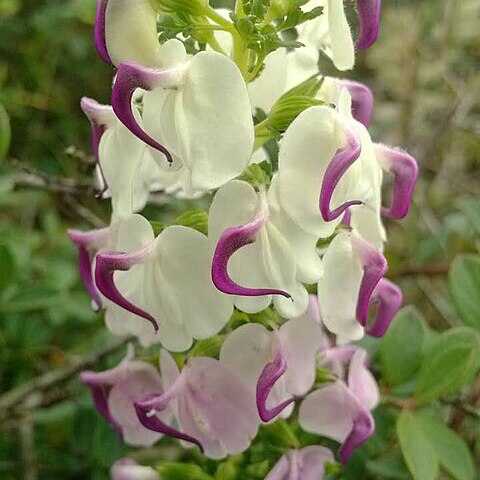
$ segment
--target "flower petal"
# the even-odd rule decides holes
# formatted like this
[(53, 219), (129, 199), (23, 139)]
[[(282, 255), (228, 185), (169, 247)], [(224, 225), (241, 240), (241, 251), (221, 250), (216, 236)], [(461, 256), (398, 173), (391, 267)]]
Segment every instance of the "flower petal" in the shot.
[(110, 252), (99, 254), (96, 259), (95, 276), (95, 282), (97, 287), (103, 295), (115, 304), (124, 309), (151, 322), (155, 331), (158, 331), (158, 324), (152, 315), (133, 304), (123, 296), (116, 286), (114, 279), (114, 274), (116, 270), (124, 271), (128, 271), (131, 267), (140, 262), (152, 251), (152, 244), (145, 249), (129, 254), (118, 252)]
[(88, 232), (83, 232), (75, 230), (68, 230), (67, 234), (71, 241), (77, 246), (78, 252), (78, 264), (81, 278), (88, 293), (94, 302), (98, 310), (102, 309), (103, 303), (95, 285), (92, 272), (93, 264), (93, 257), (91, 252), (106, 245), (110, 234), (110, 229), (105, 229), (95, 230)]
[(156, 26), (157, 15), (149, 0), (98, 0), (94, 31), (95, 45), (100, 56), (105, 62), (116, 66), (125, 61), (133, 61), (149, 66), (155, 66), (158, 61), (158, 53), (159, 45)]
[(320, 211), (324, 220), (329, 222), (338, 218), (349, 208), (354, 205), (359, 205), (363, 203), (359, 200), (353, 200), (345, 202), (333, 210), (330, 209), (330, 205), (335, 189), (343, 176), (351, 165), (358, 159), (361, 153), (361, 143), (355, 132), (351, 129), (345, 127), (346, 142), (346, 146), (337, 150), (333, 158), (326, 169), (322, 184), (319, 205)]
[(232, 256), (240, 249), (255, 242), (260, 231), (264, 227), (268, 217), (268, 207), (266, 199), (260, 195), (258, 208), (254, 219), (247, 224), (228, 228), (222, 233), (217, 243), (214, 254), (211, 268), (212, 280), (216, 287), (221, 291), (229, 295), (248, 296), (280, 295), (288, 298), (292, 297), (286, 292), (281, 290), (264, 288), (252, 288), (244, 287), (236, 283), (230, 276), (228, 272), (228, 264)]
[(382, 214), (388, 218), (399, 219), (403, 218), (407, 215), (418, 176), (418, 166), (416, 160), (405, 152), (382, 145), (378, 144), (374, 146), (377, 155), (377, 159), (383, 169), (394, 174), (393, 195), (391, 206), (382, 208)]
[(145, 131), (139, 124), (133, 110), (132, 99), (135, 91), (140, 88), (149, 91), (159, 87), (167, 87), (176, 85), (181, 79), (182, 75), (182, 68), (174, 68), (169, 70), (161, 71), (148, 68), (142, 66), (131, 62), (126, 62), (119, 65), (116, 79), (112, 91), (112, 107), (119, 120), (136, 136), (145, 143), (154, 149), (164, 154), (169, 163), (173, 163), (173, 159), (167, 148), (148, 135)]
[(281, 346), (277, 345), (275, 356), (273, 361), (266, 364), (258, 380), (256, 390), (256, 400), (258, 412), (260, 417), (264, 422), (268, 422), (275, 418), (286, 408), (295, 401), (294, 397), (288, 399), (284, 401), (272, 408), (267, 408), (267, 399), (272, 389), (280, 378), (284, 375), (288, 368), (285, 356)]
[(366, 351), (360, 348), (356, 348), (349, 365), (348, 378), (348, 385), (350, 390), (356, 397), (363, 406), (369, 410), (373, 410), (379, 403), (380, 394), (378, 384), (368, 368), (369, 359)]
[(395, 315), (401, 307), (403, 300), (403, 294), (399, 287), (388, 279), (382, 278), (375, 288), (372, 297), (372, 303), (377, 304), (377, 309), (375, 317), (371, 325), (367, 325), (366, 332), (370, 335), (376, 337), (383, 337)]
[(355, 45), (357, 49), (364, 50), (369, 48), (378, 39), (381, 9), (381, 0), (356, 0), (356, 7), (358, 11), (360, 24), (360, 33)]
[(328, 23), (330, 39), (330, 46), (332, 53), (332, 59), (334, 64), (338, 69), (343, 71), (352, 69), (355, 61), (354, 48), (353, 42), (349, 25), (345, 14), (343, 0), (328, 0)]
[(362, 83), (349, 80), (343, 80), (338, 80), (339, 86), (347, 89), (352, 99), (352, 116), (366, 127), (369, 126), (371, 119), (373, 107), (373, 95), (370, 89)]
[(374, 248), (357, 234), (352, 237), (352, 243), (354, 251), (361, 263), (363, 268), (363, 274), (359, 290), (356, 311), (356, 315), (358, 320), (362, 326), (366, 325), (371, 298), (376, 287), (385, 274), (388, 268), (387, 261), (380, 251)]

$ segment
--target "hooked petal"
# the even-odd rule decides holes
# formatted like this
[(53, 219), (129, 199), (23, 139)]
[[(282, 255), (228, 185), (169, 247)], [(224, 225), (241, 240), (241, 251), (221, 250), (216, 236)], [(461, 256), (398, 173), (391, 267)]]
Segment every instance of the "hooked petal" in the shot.
[(221, 235), (216, 246), (213, 258), (211, 271), (213, 284), (222, 292), (231, 295), (248, 296), (280, 295), (291, 299), (291, 295), (284, 291), (275, 289), (268, 289), (250, 288), (239, 285), (231, 278), (228, 272), (228, 264), (231, 257), (240, 249), (255, 242), (260, 231), (267, 221), (268, 215), (268, 206), (265, 198), (260, 195), (260, 204), (255, 217), (251, 222), (240, 226), (227, 228)]
[(134, 265), (140, 262), (148, 253), (152, 246), (148, 246), (146, 249), (129, 254), (118, 252), (110, 252), (99, 254), (96, 259), (95, 276), (95, 282), (97, 287), (104, 296), (114, 303), (122, 308), (151, 322), (156, 332), (158, 331), (158, 324), (152, 315), (133, 304), (123, 296), (116, 286), (114, 280), (114, 274), (116, 270), (127, 271)]
[(378, 39), (381, 9), (381, 0), (356, 0), (356, 7), (358, 11), (360, 24), (360, 33), (355, 45), (357, 49), (364, 50), (369, 48)]
[(95, 46), (99, 55), (105, 63), (116, 66), (125, 61), (134, 61), (153, 67), (158, 61), (158, 55), (159, 45), (156, 28), (157, 13), (151, 6), (150, 0), (98, 0), (95, 20), (94, 33)]
[(269, 422), (278, 415), (296, 399), (294, 398), (287, 399), (271, 409), (267, 408), (267, 399), (272, 389), (278, 380), (284, 375), (287, 370), (287, 362), (280, 345), (277, 345), (277, 348), (274, 360), (265, 366), (258, 380), (256, 388), (256, 399), (258, 412), (261, 419), (265, 422)]
[(365, 408), (372, 410), (378, 405), (380, 395), (378, 385), (375, 379), (368, 368), (369, 360), (368, 353), (363, 349), (357, 347), (350, 361), (348, 375), (348, 387), (352, 393)]
[(377, 303), (377, 310), (375, 318), (371, 325), (366, 327), (366, 333), (375, 337), (383, 337), (395, 315), (401, 307), (403, 300), (403, 294), (399, 287), (388, 279), (382, 278), (375, 288), (372, 297), (372, 303)]
[(397, 219), (403, 218), (407, 215), (418, 176), (418, 166), (416, 160), (405, 152), (382, 145), (376, 144), (375, 149), (379, 163), (384, 170), (392, 172), (394, 176), (393, 193), (392, 202), (390, 207), (382, 207), (382, 214), (388, 218)]
[(345, 128), (346, 140), (346, 146), (337, 150), (332, 160), (328, 165), (323, 178), (320, 196), (319, 205), (320, 211), (323, 219), (327, 222), (337, 219), (341, 215), (349, 208), (354, 205), (359, 205), (363, 203), (359, 200), (353, 200), (345, 202), (333, 210), (330, 209), (330, 204), (336, 187), (348, 169), (359, 157), (361, 153), (361, 143), (355, 132), (350, 129)]
[(203, 448), (200, 442), (195, 438), (168, 425), (159, 418), (156, 413), (165, 409), (168, 405), (172, 397), (171, 392), (167, 392), (164, 394), (147, 394), (142, 399), (135, 401), (134, 405), (139, 421), (148, 429), (157, 432), (197, 445), (203, 453)]
[(383, 254), (373, 247), (359, 236), (356, 235), (352, 237), (352, 243), (355, 253), (358, 257), (363, 267), (363, 274), (360, 285), (356, 310), (356, 316), (360, 324), (365, 327), (367, 322), (369, 308), (373, 293), (376, 287), (385, 274), (388, 268), (387, 262)]
[(106, 229), (95, 230), (88, 232), (84, 232), (73, 230), (68, 230), (67, 234), (71, 241), (77, 246), (78, 254), (78, 263), (80, 275), (83, 283), (88, 293), (94, 302), (99, 311), (103, 306), (102, 300), (95, 286), (92, 271), (92, 261), (93, 263), (92, 251), (105, 245), (108, 240), (110, 231), (107, 227)]
[(142, 66), (131, 62), (126, 62), (120, 64), (112, 91), (112, 107), (119, 120), (136, 136), (145, 143), (154, 149), (164, 154), (169, 164), (173, 163), (173, 159), (167, 148), (148, 135), (138, 122), (133, 111), (132, 100), (135, 90), (139, 88), (145, 90), (150, 91), (162, 86), (174, 86), (179, 79), (179, 71), (176, 69), (161, 71), (148, 68)]
[(352, 99), (352, 116), (366, 127), (369, 126), (371, 120), (373, 105), (373, 95), (370, 89), (362, 83), (349, 80), (339, 80), (338, 82), (339, 86), (347, 89)]

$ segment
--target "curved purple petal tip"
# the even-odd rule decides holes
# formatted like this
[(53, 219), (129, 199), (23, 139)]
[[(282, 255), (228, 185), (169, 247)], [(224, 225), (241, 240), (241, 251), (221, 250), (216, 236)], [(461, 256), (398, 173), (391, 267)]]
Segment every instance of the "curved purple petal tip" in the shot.
[[(135, 411), (139, 420), (144, 427), (150, 430), (161, 433), (165, 435), (197, 445), (203, 453), (203, 447), (197, 439), (170, 426), (163, 422), (156, 414), (156, 412), (165, 409), (170, 398), (170, 395), (162, 395), (148, 394), (142, 399), (134, 402)], [(150, 404), (153, 399), (155, 399), (156, 408), (151, 410)]]
[(366, 333), (371, 336), (379, 338), (384, 336), (392, 320), (401, 307), (403, 302), (403, 296), (402, 292), (398, 286), (392, 282), (384, 278), (382, 278), (374, 290), (372, 297), (372, 303), (377, 303), (377, 310), (375, 318), (371, 325), (366, 328)]
[(362, 326), (366, 326), (369, 308), (373, 293), (376, 287), (383, 277), (388, 269), (388, 265), (386, 260), (382, 253), (377, 250), (357, 235), (353, 240), (354, 244), (354, 248), (362, 264), (363, 270), (363, 274), (360, 286), (356, 310), (356, 316), (359, 322)]
[(114, 280), (114, 272), (118, 270), (125, 271), (129, 270), (136, 262), (138, 258), (138, 253), (131, 254), (117, 253), (103, 253), (98, 255), (96, 260), (95, 275), (95, 282), (97, 287), (103, 295), (115, 304), (122, 308), (151, 322), (156, 333), (159, 329), (158, 324), (152, 315), (128, 301), (119, 291), (116, 286)]
[(375, 430), (375, 422), (370, 412), (356, 401), (358, 412), (353, 422), (353, 427), (349, 434), (341, 446), (339, 452), (339, 457), (342, 463), (347, 464), (351, 456), (355, 449), (361, 445), (372, 436)]
[(99, 55), (106, 64), (113, 65), (113, 63), (111, 59), (107, 49), (106, 34), (106, 11), (108, 3), (108, 0), (98, 0), (96, 12), (95, 22), (94, 29), (94, 36), (95, 46)]
[(388, 218), (397, 219), (404, 218), (408, 213), (418, 175), (418, 166), (416, 160), (405, 152), (382, 145), (375, 145), (378, 160), (382, 168), (393, 173), (394, 177), (392, 202), (390, 207), (382, 207), (382, 214)]
[(295, 401), (295, 398), (291, 398), (282, 402), (270, 410), (266, 405), (267, 399), (276, 382), (282, 377), (287, 370), (287, 365), (286, 360), (280, 348), (278, 347), (274, 360), (265, 366), (257, 382), (256, 391), (256, 400), (258, 412), (260, 417), (264, 422), (268, 422), (277, 416), (288, 406)]
[(112, 107), (119, 120), (136, 136), (145, 143), (154, 149), (159, 151), (164, 154), (169, 164), (173, 163), (173, 159), (167, 148), (148, 135), (138, 123), (132, 108), (132, 100), (134, 92), (138, 88), (149, 91), (159, 86), (166, 77), (172, 74), (169, 70), (162, 72), (150, 69), (131, 62), (125, 62), (120, 64), (112, 92)]
[(358, 159), (361, 153), (361, 143), (355, 134), (350, 130), (346, 130), (346, 146), (338, 150), (329, 164), (325, 172), (321, 188), (319, 206), (322, 217), (326, 222), (333, 221), (345, 212), (349, 208), (354, 205), (360, 205), (362, 202), (358, 200), (347, 201), (333, 210), (330, 209), (330, 205), (335, 189), (343, 176), (351, 165)]
[(255, 242), (260, 230), (264, 225), (268, 214), (266, 205), (261, 205), (260, 209), (253, 221), (247, 224), (240, 226), (227, 228), (222, 234), (216, 246), (212, 262), (211, 275), (212, 281), (218, 290), (229, 295), (246, 296), (254, 296), (281, 295), (287, 298), (291, 298), (291, 295), (284, 291), (275, 289), (263, 289), (249, 288), (238, 285), (230, 276), (228, 272), (228, 263), (233, 254), (242, 248)]
[(357, 40), (355, 45), (357, 49), (362, 50), (368, 49), (372, 45), (374, 44), (378, 37), (381, 11), (381, 0), (356, 0), (356, 5), (359, 17), (360, 28), (359, 37)]
[(352, 99), (352, 116), (366, 127), (369, 126), (371, 119), (373, 107), (373, 95), (370, 89), (362, 83), (348, 80), (339, 80), (338, 82), (340, 86), (347, 89)]

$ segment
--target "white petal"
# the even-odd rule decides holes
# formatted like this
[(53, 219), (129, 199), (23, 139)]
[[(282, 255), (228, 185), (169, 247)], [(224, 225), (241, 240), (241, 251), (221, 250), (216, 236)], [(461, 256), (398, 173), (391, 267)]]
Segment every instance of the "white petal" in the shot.
[(303, 82), (314, 75), (319, 73), (319, 69), (318, 65), (319, 59), (319, 53), (317, 48), (307, 45), (304, 47), (297, 48), (287, 54), (287, 82), (285, 90), (288, 90)]
[(329, 331), (346, 339), (357, 340), (363, 336), (363, 329), (356, 319), (356, 308), (360, 284), (363, 273), (362, 267), (353, 252), (350, 237), (347, 233), (341, 233), (331, 242), (323, 259), (325, 271), (318, 284), (318, 297), (321, 315), (325, 326)]
[(361, 404), (369, 410), (373, 410), (379, 403), (380, 394), (378, 385), (375, 379), (367, 367), (366, 363), (367, 359), (367, 353), (362, 349), (358, 349), (355, 353), (349, 365), (348, 384), (351, 391), (357, 398)]
[(355, 59), (353, 42), (349, 26), (346, 17), (344, 9), (343, 0), (328, 0), (328, 19), (330, 39), (330, 46), (332, 53), (332, 59), (336, 67), (340, 70), (349, 70), (353, 68)]

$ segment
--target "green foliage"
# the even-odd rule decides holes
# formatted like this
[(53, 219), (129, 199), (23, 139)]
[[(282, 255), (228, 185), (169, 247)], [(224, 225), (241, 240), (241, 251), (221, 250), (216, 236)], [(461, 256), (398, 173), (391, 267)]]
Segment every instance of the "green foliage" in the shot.
[(397, 314), (385, 336), (381, 342), (380, 352), (383, 377), (386, 383), (391, 386), (396, 386), (406, 382), (412, 378), (417, 372), (421, 363), (426, 334), (426, 326), (424, 320), (417, 310), (412, 307), (405, 307)]
[(461, 327), (445, 331), (433, 341), (425, 353), (420, 370), (416, 390), (416, 398), (423, 402), (430, 401), (447, 394), (456, 394), (466, 383), (470, 382), (478, 369), (480, 358), (480, 339), (475, 330), (465, 327)]
[(9, 148), (11, 140), (11, 133), (10, 120), (8, 115), (3, 105), (0, 103), (0, 161), (5, 158)]
[(162, 479), (167, 480), (183, 480), (187, 479), (196, 480), (213, 480), (213, 477), (205, 473), (202, 468), (197, 465), (181, 463), (175, 463), (164, 463), (158, 467), (160, 474)]
[(453, 302), (460, 317), (465, 324), (480, 330), (480, 256), (476, 255), (460, 255), (453, 261), (449, 274), (449, 287)]
[(254, 187), (258, 187), (262, 185), (267, 185), (270, 183), (272, 176), (272, 167), (271, 163), (267, 161), (264, 161), (258, 164), (256, 163), (249, 166), (242, 174), (239, 179), (249, 183)]

